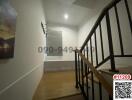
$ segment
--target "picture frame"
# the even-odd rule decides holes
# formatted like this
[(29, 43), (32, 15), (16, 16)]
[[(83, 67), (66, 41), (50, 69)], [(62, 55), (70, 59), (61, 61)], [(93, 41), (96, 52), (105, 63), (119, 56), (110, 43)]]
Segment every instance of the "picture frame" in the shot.
[(16, 30), (16, 20), (17, 14), (16, 10), (12, 7), (8, 0), (1, 0), (0, 3), (0, 59), (4, 59), (13, 58), (14, 56), (15, 38)]

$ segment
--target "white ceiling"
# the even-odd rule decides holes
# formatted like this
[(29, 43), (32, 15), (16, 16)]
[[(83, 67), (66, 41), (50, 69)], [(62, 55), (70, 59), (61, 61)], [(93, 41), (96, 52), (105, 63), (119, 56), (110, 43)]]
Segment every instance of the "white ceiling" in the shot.
[[(95, 14), (94, 9), (96, 5), (96, 1), (98, 0), (44, 0), (44, 7), (46, 18), (47, 23), (54, 23), (63, 24), (75, 26), (79, 26), (84, 22), (90, 18)], [(66, 12), (69, 16), (69, 19), (67, 20), (64, 19), (64, 15)]]

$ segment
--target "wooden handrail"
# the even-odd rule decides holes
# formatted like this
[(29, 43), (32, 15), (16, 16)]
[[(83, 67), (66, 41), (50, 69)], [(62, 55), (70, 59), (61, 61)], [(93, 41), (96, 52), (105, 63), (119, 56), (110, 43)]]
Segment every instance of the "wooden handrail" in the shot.
[(112, 90), (113, 92), (112, 87), (105, 79), (95, 68), (85, 57), (80, 51), (81, 50), (76, 49), (75, 51), (79, 54), (81, 58), (88, 66), (95, 75), (99, 80), (103, 87), (106, 89), (110, 96), (114, 95), (113, 94)]
[(110, 9), (115, 5), (121, 1), (122, 0), (113, 0), (112, 2), (105, 7), (99, 16), (93, 27), (90, 32), (82, 46), (80, 50), (81, 51), (82, 51), (89, 40), (94, 33), (96, 28), (97, 28), (100, 23), (106, 14), (106, 11), (107, 13), (109, 9)]

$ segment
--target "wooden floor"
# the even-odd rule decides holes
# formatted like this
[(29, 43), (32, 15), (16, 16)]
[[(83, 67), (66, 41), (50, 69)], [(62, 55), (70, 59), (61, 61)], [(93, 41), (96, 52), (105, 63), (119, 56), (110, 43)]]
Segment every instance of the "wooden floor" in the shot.
[(33, 100), (47, 100), (61, 97), (65, 96), (72, 95), (80, 93), (80, 91), (75, 88), (75, 80), (74, 71), (65, 71), (61, 72), (47, 72), (44, 74), (42, 79), (39, 85), (33, 98)]
[[(71, 96), (61, 97), (61, 98), (53, 99), (53, 100), (84, 100), (83, 96), (81, 94), (71, 95)], [(51, 100), (52, 100), (52, 99)]]

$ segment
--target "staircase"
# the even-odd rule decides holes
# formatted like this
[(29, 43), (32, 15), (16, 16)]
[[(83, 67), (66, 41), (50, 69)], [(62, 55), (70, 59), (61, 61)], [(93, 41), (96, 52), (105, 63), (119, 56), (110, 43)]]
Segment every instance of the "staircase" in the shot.
[[(123, 58), (127, 57), (131, 58), (132, 56), (131, 54), (126, 54), (124, 51), (124, 47), (123, 43), (121, 30), (119, 17), (117, 8), (117, 4), (121, 3), (119, 2), (124, 2), (125, 8), (127, 13), (126, 15), (129, 21), (129, 26), (132, 35), (132, 21), (130, 11), (127, 0), (113, 0), (111, 3), (104, 8), (97, 20), (89, 34), (82, 46), (80, 50), (76, 49), (75, 52), (75, 66), (76, 84), (76, 88), (79, 88), (81, 91), (83, 95), (85, 100), (113, 100), (113, 93), (112, 78), (113, 74), (118, 73), (126, 73), (128, 70), (130, 75), (132, 72), (131, 68), (116, 68), (115, 58)], [(114, 49), (113, 42), (111, 26), (110, 20), (110, 16), (109, 11), (114, 8), (116, 20), (118, 33), (119, 37), (120, 51), (121, 53), (117, 55), (117, 54), (114, 53)], [(106, 23), (107, 33), (106, 32), (108, 39), (108, 44), (109, 56), (105, 57), (104, 50), (105, 49), (103, 46), (104, 42), (102, 38), (102, 27), (101, 23), (105, 18)], [(99, 28), (100, 34), (101, 53), (101, 57), (102, 59), (100, 62), (98, 55), (99, 51), (98, 53), (97, 33), (96, 32), (97, 28)], [(106, 67), (106, 69), (102, 70), (101, 67), (104, 64), (108, 62), (109, 60), (110, 62), (110, 69)], [(92, 39), (94, 36), (95, 50), (95, 55), (93, 55), (93, 49), (92, 51), (93, 44)], [(95, 63), (93, 59), (93, 58), (95, 58)]]

